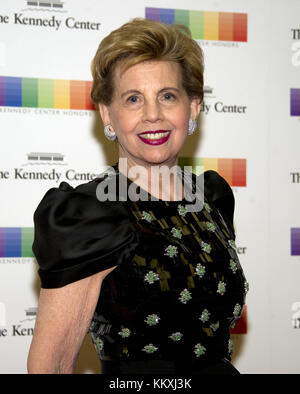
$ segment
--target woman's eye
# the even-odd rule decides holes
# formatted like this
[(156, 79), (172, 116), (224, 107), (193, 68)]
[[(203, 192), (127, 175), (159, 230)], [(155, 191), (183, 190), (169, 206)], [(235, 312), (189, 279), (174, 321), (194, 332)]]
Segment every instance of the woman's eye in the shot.
[(175, 99), (175, 96), (171, 93), (165, 93), (163, 97), (165, 98), (163, 99), (169, 100), (167, 101)]
[(136, 103), (138, 101), (138, 97), (136, 96), (131, 96), (126, 100), (131, 103)]

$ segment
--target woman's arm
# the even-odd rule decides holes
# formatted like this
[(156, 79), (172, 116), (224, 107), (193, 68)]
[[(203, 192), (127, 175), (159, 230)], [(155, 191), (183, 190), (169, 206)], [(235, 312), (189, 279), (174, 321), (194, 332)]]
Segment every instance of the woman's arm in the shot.
[(73, 373), (80, 348), (87, 332), (98, 301), (100, 291), (102, 282), (106, 275), (112, 271), (115, 267), (111, 268), (65, 286), (60, 288), (50, 289), (41, 289), (39, 301), (38, 313), (31, 345), (28, 357), (27, 364), (28, 372), (33, 373), (64, 374)]

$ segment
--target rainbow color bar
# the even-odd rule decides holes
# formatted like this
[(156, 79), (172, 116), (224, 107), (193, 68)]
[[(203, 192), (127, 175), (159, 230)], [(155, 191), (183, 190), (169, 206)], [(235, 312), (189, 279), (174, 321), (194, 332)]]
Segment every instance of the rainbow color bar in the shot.
[(179, 24), (184, 25), (189, 28), (194, 39), (204, 40), (225, 41), (230, 41), (247, 42), (247, 14), (243, 13), (220, 12), (204, 11), (183, 10), (177, 9), (153, 8), (145, 8), (145, 18), (169, 24)]
[(290, 115), (293, 116), (300, 116), (300, 89), (291, 88), (290, 91)]
[(0, 106), (40, 108), (68, 109), (75, 110), (94, 110), (95, 108), (90, 98), (92, 81), (59, 80), (34, 78), (11, 77), (0, 76)]
[(199, 158), (179, 157), (178, 161), (178, 165), (182, 167), (187, 166), (192, 167), (192, 172), (199, 175), (205, 171), (210, 170), (216, 171), (220, 175), (228, 182), (230, 186), (235, 187), (246, 187), (246, 159), (230, 158)]
[(34, 233), (34, 228), (6, 227), (0, 227), (0, 257), (34, 257), (32, 250), (32, 246)]
[(291, 255), (294, 256), (300, 256), (300, 228), (291, 228)]

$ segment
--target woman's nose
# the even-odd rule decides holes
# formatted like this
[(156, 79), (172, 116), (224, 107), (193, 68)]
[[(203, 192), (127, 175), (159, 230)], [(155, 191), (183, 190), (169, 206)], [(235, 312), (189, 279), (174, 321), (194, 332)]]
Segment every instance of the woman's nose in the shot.
[(160, 102), (154, 101), (149, 101), (144, 104), (144, 108), (143, 119), (145, 121), (151, 122), (151, 123), (162, 120), (163, 116), (161, 107), (159, 103)]

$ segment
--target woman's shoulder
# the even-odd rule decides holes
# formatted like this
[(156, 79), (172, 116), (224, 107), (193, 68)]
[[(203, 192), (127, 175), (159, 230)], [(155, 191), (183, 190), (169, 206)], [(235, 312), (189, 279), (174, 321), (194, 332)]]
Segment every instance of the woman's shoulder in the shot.
[(203, 172), (199, 175), (197, 175), (192, 172), (188, 172), (184, 171), (184, 176), (192, 179), (192, 184), (197, 187), (192, 188), (198, 190), (203, 193), (208, 200), (213, 201), (217, 200), (225, 196), (230, 195), (233, 199), (233, 193), (231, 188), (227, 181), (217, 172), (213, 170), (208, 170)]
[(135, 233), (126, 208), (120, 201), (100, 201), (97, 197), (97, 186), (107, 178), (103, 176), (85, 184), (74, 187), (65, 182), (61, 183), (59, 187), (48, 190), (38, 206), (34, 214), (34, 234), (33, 251), (40, 267), (39, 272), (43, 287), (59, 287), (92, 274), (117, 265), (133, 251), (136, 245), (135, 238)]
[(235, 204), (235, 200), (233, 192), (231, 187), (225, 179), (215, 171), (209, 170), (203, 173), (197, 177), (195, 175), (195, 179), (202, 177), (202, 183), (205, 197), (208, 201), (212, 202), (214, 206), (218, 209), (227, 222), (233, 227), (233, 221)]
[[(123, 206), (122, 204), (116, 204), (118, 200), (107, 194), (101, 197), (99, 189), (103, 190), (107, 184), (107, 180), (112, 181), (111, 173), (107, 172), (103, 172), (100, 176), (89, 182), (78, 185), (74, 187), (65, 181), (60, 183), (59, 187), (53, 187), (47, 191), (38, 205), (33, 217), (37, 219), (39, 215), (52, 212), (52, 213), (59, 208), (60, 215), (71, 215), (75, 213), (77, 218), (81, 215), (95, 215), (95, 212), (99, 213), (103, 212), (108, 213), (112, 209), (116, 209), (118, 208), (122, 210)], [(105, 201), (108, 204), (101, 204)], [(110, 202), (114, 202), (114, 204), (109, 204)], [(104, 186), (101, 185), (105, 182)]]
[(233, 193), (231, 188), (227, 181), (217, 172), (213, 170), (209, 170), (204, 172), (204, 182), (205, 192), (207, 196), (208, 196), (210, 200), (214, 201), (225, 196), (231, 196), (233, 199)]
[[(87, 233), (94, 231), (93, 226), (98, 224), (101, 225), (102, 233), (104, 222), (107, 228), (111, 231), (117, 226), (129, 221), (128, 211), (123, 203), (111, 193), (112, 188), (110, 188), (110, 194), (101, 195), (106, 189), (107, 184), (113, 180), (109, 173), (104, 173), (93, 180), (74, 187), (66, 182), (61, 182), (59, 186), (48, 190), (38, 205), (33, 215), (36, 232), (40, 232), (47, 233), (52, 230), (55, 231), (69, 229), (72, 231), (77, 228), (83, 228)], [(102, 185), (106, 181), (105, 186)]]

